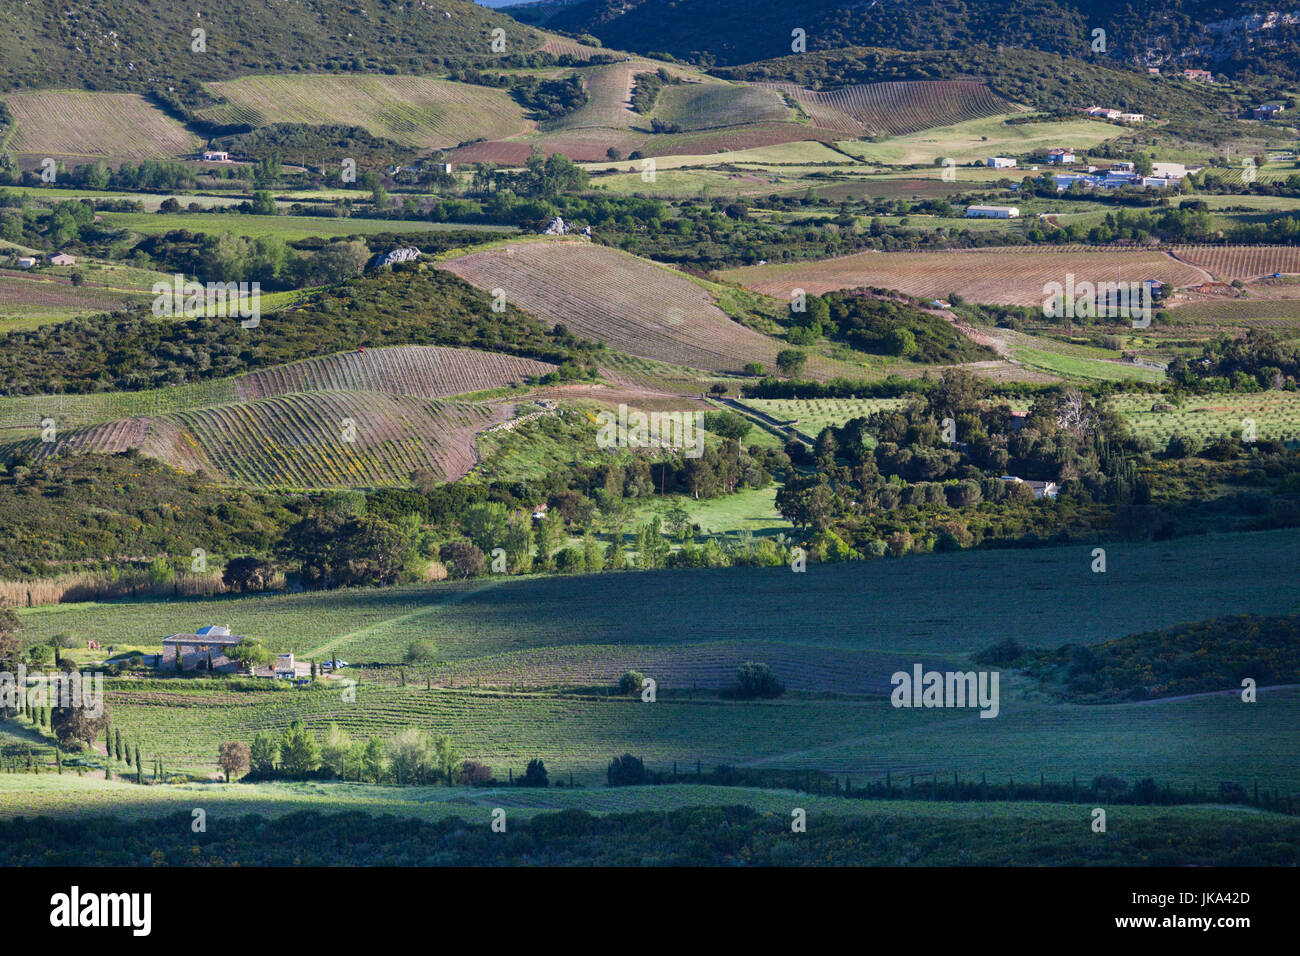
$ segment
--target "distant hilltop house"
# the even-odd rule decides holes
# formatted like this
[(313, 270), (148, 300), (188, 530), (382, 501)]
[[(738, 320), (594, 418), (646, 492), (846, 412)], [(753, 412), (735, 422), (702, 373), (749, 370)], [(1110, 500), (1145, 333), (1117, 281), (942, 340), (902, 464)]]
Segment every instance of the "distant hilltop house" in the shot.
[(1017, 218), (1021, 215), (1018, 207), (1010, 206), (976, 205), (970, 205), (965, 212), (965, 216), (969, 218), (995, 218), (1006, 219)]
[(434, 163), (435, 171), (447, 174), (453, 174), (453, 164), (449, 162)]
[(1065, 148), (1055, 148), (1048, 151), (1047, 159), (1048, 163), (1058, 165), (1076, 162), (1076, 157), (1073, 151)]
[(1130, 123), (1139, 123), (1145, 121), (1145, 114), (1130, 112), (1121, 112), (1119, 118), (1121, 122)]
[(16, 258), (16, 264), (18, 268), (27, 269), (33, 268), (37, 262), (36, 257), (26, 256)]
[(1014, 168), (1017, 164), (1017, 159), (1008, 157), (995, 157), (986, 158), (986, 166), (994, 168)]
[(51, 265), (70, 266), (76, 264), (76, 258), (69, 254), (61, 252), (48, 255), (48, 261)]
[(1275, 116), (1284, 112), (1285, 107), (1280, 104), (1263, 104), (1255, 108), (1254, 112), (1257, 118), (1264, 120), (1272, 119)]
[(399, 247), (377, 257), (372, 263), (372, 267), (377, 268), (396, 263), (417, 260), (422, 252), (416, 247)]
[(211, 150), (205, 150), (200, 153), (200, 159), (204, 161), (213, 162), (230, 162), (230, 156), (227, 151)]
[(1084, 109), (1085, 114), (1098, 118), (1103, 118), (1109, 120), (1118, 120), (1122, 115), (1119, 109), (1105, 108), (1094, 105)]
[(1160, 75), (1160, 69), (1157, 67), (1148, 67), (1147, 71), (1149, 75)]
[(1056, 498), (1060, 488), (1055, 482), (1034, 480), (1025, 480), (1015, 476), (1002, 476), (1001, 480), (1015, 484), (1023, 484), (1032, 490), (1036, 498)]
[(1213, 74), (1209, 71), (1201, 69), (1185, 69), (1182, 74), (1186, 79), (1203, 82), (1214, 82)]

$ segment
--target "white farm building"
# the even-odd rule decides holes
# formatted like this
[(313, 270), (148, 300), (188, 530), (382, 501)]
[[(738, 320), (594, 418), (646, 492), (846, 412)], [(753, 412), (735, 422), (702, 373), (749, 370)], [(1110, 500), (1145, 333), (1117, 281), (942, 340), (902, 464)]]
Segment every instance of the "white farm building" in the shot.
[(966, 208), (965, 216), (969, 218), (993, 218), (1008, 219), (1017, 218), (1021, 215), (1018, 207), (1010, 206), (976, 205), (972, 205)]

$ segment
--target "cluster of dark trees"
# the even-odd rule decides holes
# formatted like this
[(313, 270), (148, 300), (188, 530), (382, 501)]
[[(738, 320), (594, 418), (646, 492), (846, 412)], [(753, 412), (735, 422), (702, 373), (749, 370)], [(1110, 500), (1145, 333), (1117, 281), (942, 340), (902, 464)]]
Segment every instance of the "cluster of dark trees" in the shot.
[[(830, 858), (843, 865), (1130, 865), (1138, 857), (1160, 866), (1289, 866), (1300, 838), (1300, 821), (1282, 821), (1260, 814), (1245, 814), (1229, 828), (1207, 826), (1195, 816), (1168, 816), (1161, 845), (1152, 849), (1149, 828), (1119, 827), (1102, 842), (1084, 826), (1065, 836), (1060, 827), (1042, 829), (1044, 840), (1007, 841), (1004, 819), (915, 812), (864, 816), (809, 815), (807, 832), (792, 841), (789, 818), (740, 805), (594, 815), (578, 809), (511, 818), (505, 833), (493, 832), (480, 818), (402, 819), (359, 812), (300, 811), (276, 817), (211, 818), (204, 832), (192, 833), (189, 811), (127, 819), (110, 816), (73, 816), (54, 824), (45, 816), (21, 816), (0, 820), (0, 866), (487, 866), (512, 864), (606, 866), (772, 866), (817, 865)], [(1005, 799), (1006, 783), (966, 782), (970, 798)], [(1232, 802), (1239, 792), (1230, 787), (1225, 793), (1199, 791), (1204, 802)], [(1041, 800), (1043, 787), (1020, 782), (1016, 799)], [(1132, 787), (1153, 803), (1171, 793), (1167, 788)], [(916, 799), (924, 792), (919, 784), (914, 793), (895, 786), (895, 795)], [(1121, 794), (1108, 779), (1097, 792)], [(1068, 800), (1072, 789), (1068, 783), (1053, 799)], [(1078, 803), (1087, 784), (1072, 788)]]
[[(1027, 415), (1014, 415), (1008, 405), (986, 402), (981, 385), (962, 371), (947, 372), (936, 386), (911, 396), (906, 406), (824, 429), (812, 450), (793, 440), (786, 445), (793, 464), (776, 499), (779, 512), (810, 535), (810, 547), (819, 559), (870, 557), (982, 546), (1094, 540), (1101, 534), (1163, 538), (1213, 527), (1228, 530), (1294, 526), (1300, 519), (1300, 455), (1273, 441), (1252, 442), (1226, 436), (1204, 448), (1180, 435), (1158, 450), (1132, 435), (1101, 395), (1091, 398), (1074, 389), (1053, 388), (1037, 395)], [(1037, 495), (1030, 482), (1054, 482), (1057, 497)], [(1175, 468), (1154, 468), (1158, 457), (1180, 464)], [(1159, 475), (1161, 499), (1156, 502), (1151, 482)], [(1199, 503), (1192, 513), (1183, 504), (1192, 499)], [(1223, 482), (1238, 488), (1224, 493)]]
[[(195, 168), (180, 163), (147, 160), (137, 164), (127, 162), (115, 169), (102, 162), (91, 164), (78, 164), (70, 170), (61, 162), (55, 169), (55, 186), (69, 185), (95, 189), (125, 189), (155, 192), (176, 192), (193, 190), (196, 186)], [(8, 185), (38, 186), (43, 184), (40, 174), (31, 170), (20, 172), (0, 169), (0, 184)]]
[(1268, 329), (1251, 329), (1243, 338), (1224, 334), (1203, 345), (1200, 356), (1191, 358), (1178, 356), (1168, 365), (1168, 379), (1177, 385), (1197, 392), (1294, 388), (1300, 379), (1300, 346), (1279, 336), (1275, 331)]
[(991, 648), (979, 662), (1024, 667), (1037, 679), (1059, 687), (1066, 698), (1079, 703), (1107, 703), (1165, 697), (1243, 687), (1245, 679), (1253, 680), (1257, 688), (1300, 681), (1300, 616), (1237, 615), (1132, 635), (1095, 645), (1068, 644), (1051, 651), (1014, 647)]
[(109, 318), (80, 319), (0, 335), (0, 394), (22, 394), (146, 389), (220, 377), (354, 348), (414, 344), (456, 345), (535, 358), (561, 366), (561, 375), (584, 376), (600, 348), (548, 330), (537, 318), (508, 303), (502, 312), (493, 311), (490, 296), (446, 271), (411, 262), (355, 278), (316, 296), (301, 307), (278, 314), (276, 320), (245, 330), (237, 320), (204, 317), (157, 323), (150, 314), (116, 313)]
[(787, 338), (796, 345), (808, 345), (823, 337), (844, 342), (861, 351), (907, 358), (918, 362), (955, 364), (994, 357), (993, 351), (959, 334), (949, 322), (920, 308), (915, 299), (882, 289), (872, 288), (832, 292), (819, 296), (806, 296), (801, 310), (792, 309), (789, 318), (791, 325)]
[(646, 115), (650, 114), (653, 110), (659, 95), (663, 88), (668, 85), (681, 84), (682, 80), (661, 67), (657, 71), (637, 74), (631, 100), (633, 109), (637, 112)]
[[(934, 389), (911, 396), (906, 406), (822, 430), (815, 449), (799, 456), (816, 467), (810, 474), (791, 473), (777, 497), (777, 508), (792, 524), (816, 532), (829, 533), (834, 526), (857, 530), (856, 538), (875, 531), (873, 520), (906, 506), (968, 512), (983, 501), (1029, 504), (1035, 498), (1029, 480), (1057, 483), (1063, 496), (1081, 503), (1146, 504), (1151, 491), (1136, 462), (1143, 451), (1118, 415), (1071, 389), (1042, 395), (1025, 417), (1014, 415), (1009, 405), (986, 403), (987, 386), (965, 371), (946, 371)], [(970, 547), (975, 536), (957, 520), (941, 531), (939, 548)], [(877, 555), (910, 551), (913, 542), (901, 534), (893, 540), (871, 537), (869, 551)], [(1004, 475), (1020, 478), (1021, 482), (1004, 481)]]
[(582, 107), (588, 100), (582, 76), (576, 74), (562, 78), (544, 78), (531, 74), (485, 72), (471, 68), (465, 68), (448, 74), (451, 80), (507, 90), (514, 99), (531, 112), (531, 118), (540, 121), (556, 119)]

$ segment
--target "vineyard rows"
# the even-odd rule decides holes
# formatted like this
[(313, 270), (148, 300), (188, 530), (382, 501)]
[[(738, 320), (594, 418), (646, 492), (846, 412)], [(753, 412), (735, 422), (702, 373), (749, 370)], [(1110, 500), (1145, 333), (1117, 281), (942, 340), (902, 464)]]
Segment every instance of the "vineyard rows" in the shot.
[(495, 248), (450, 261), (444, 267), (483, 289), (503, 288), (508, 301), (538, 315), (550, 323), (562, 323), (578, 335), (642, 357), (693, 368), (738, 370), (749, 360), (773, 364), (779, 344), (736, 323), (712, 302), (707, 293), (680, 274), (614, 249), (575, 242), (526, 243)]
[(545, 125), (547, 130), (559, 130), (589, 128), (627, 129), (640, 121), (640, 125), (648, 125), (647, 121), (631, 109), (631, 95), (636, 73), (644, 70), (644, 64), (618, 63), (600, 67), (586, 74), (583, 84), (588, 97), (587, 103), (575, 111)]
[(901, 135), (1007, 112), (1009, 104), (991, 91), (985, 84), (973, 81), (902, 81), (853, 85), (829, 91), (813, 91), (787, 83), (763, 84), (797, 100), (817, 126), (845, 134), (845, 138), (857, 138), (865, 133)]
[(554, 365), (529, 359), (474, 350), (431, 346), (397, 346), (336, 354), (257, 371), (236, 379), (239, 399), (256, 399), (296, 392), (351, 390), (365, 390), (428, 398), (435, 398), (503, 387), (554, 371)]
[(1173, 247), (1173, 252), (1179, 259), (1208, 271), (1219, 281), (1229, 282), (1235, 279), (1247, 280), (1270, 276), (1275, 273), (1292, 274), (1300, 273), (1300, 246), (1266, 246), (1197, 245)]
[(211, 122), (258, 127), (278, 123), (361, 126), (373, 134), (413, 146), (429, 148), (446, 147), (478, 138), (497, 139), (521, 133), (530, 128), (519, 105), (503, 90), (416, 76), (310, 75), (251, 76), (208, 84), (209, 90), (227, 103), (198, 111), (201, 118)]
[(788, 689), (857, 694), (889, 693), (891, 674), (911, 662), (900, 655), (772, 642), (726, 641), (679, 645), (567, 645), (533, 649), (461, 661), (431, 669), (434, 683), (491, 688), (561, 688), (613, 686), (627, 670), (635, 670), (655, 679), (660, 688), (684, 689), (719, 689), (734, 684), (739, 664), (751, 660), (767, 662)]
[(205, 470), (220, 479), (240, 484), (299, 487), (365, 487), (407, 483), (413, 471), (424, 468), (449, 481), (464, 475), (476, 464), (475, 434), (507, 413), (506, 407), (432, 401), (421, 398), (363, 391), (319, 391), (185, 410), (154, 417), (131, 418), (62, 433), (55, 443), (32, 438), (14, 444), (38, 458), (66, 451), (117, 453), (133, 448), (183, 471)]
[(5, 103), (14, 118), (14, 135), (7, 148), (16, 153), (86, 157), (125, 158), (135, 162), (146, 159), (172, 157), (194, 152), (200, 141), (179, 123), (137, 94), (67, 91), (5, 94)]
[[(474, 432), (495, 419), (497, 410), (469, 404), (444, 404), (371, 392), (315, 392), (177, 413), (174, 418), (184, 424), (216, 469), (235, 483), (301, 487), (341, 487), (405, 484), (416, 469), (427, 469), (450, 480), (465, 474), (475, 463), (473, 440)], [(356, 432), (348, 440), (349, 421)]]
[(52, 418), (59, 430), (135, 417), (156, 416), (178, 411), (313, 390), (353, 390), (436, 398), (503, 387), (554, 371), (554, 365), (519, 357), (467, 349), (430, 346), (394, 346), (314, 358), (233, 377), (145, 391), (0, 397), (0, 428), (37, 429), (44, 418)]
[(787, 121), (793, 117), (778, 92), (760, 86), (713, 83), (690, 83), (664, 87), (654, 112), (656, 118), (676, 125), (686, 132), (749, 124)]

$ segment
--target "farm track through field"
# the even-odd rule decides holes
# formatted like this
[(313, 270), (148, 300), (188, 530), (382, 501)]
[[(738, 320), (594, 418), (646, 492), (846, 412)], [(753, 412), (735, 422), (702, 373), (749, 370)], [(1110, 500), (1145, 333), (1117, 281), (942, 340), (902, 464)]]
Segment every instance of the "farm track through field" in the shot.
[(435, 604), (386, 619), (338, 636), (302, 653), (301, 657), (322, 659), (350, 642), (393, 626), (402, 624), (434, 613), (461, 602), (473, 595), (478, 591), (493, 588), (499, 581), (488, 579), (475, 588), (458, 591)]

